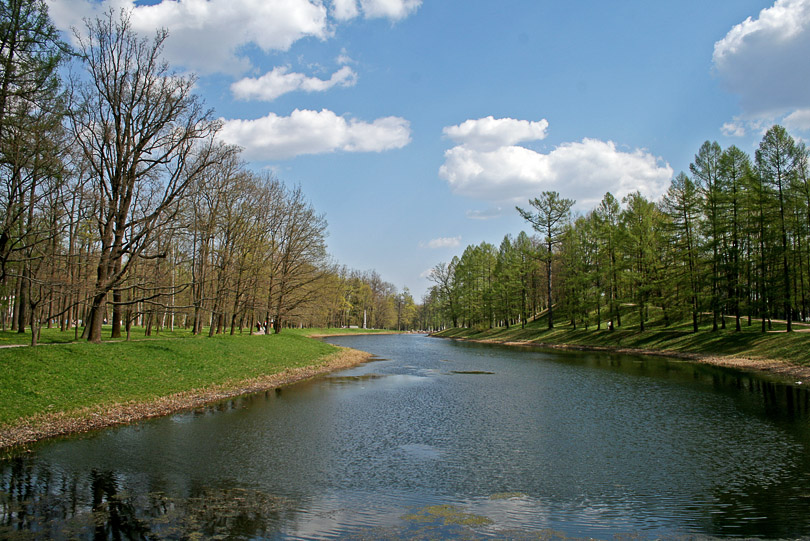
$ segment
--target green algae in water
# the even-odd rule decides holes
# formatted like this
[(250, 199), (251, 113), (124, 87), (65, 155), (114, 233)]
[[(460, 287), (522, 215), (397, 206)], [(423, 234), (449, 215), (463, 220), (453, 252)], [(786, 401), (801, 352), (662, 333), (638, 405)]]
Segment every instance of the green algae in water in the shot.
[(386, 375), (373, 373), (368, 373), (368, 374), (349, 376), (336, 376), (326, 377), (325, 380), (334, 384), (348, 384), (375, 380), (387, 377)]
[(425, 507), (414, 513), (403, 516), (403, 520), (425, 523), (441, 522), (445, 526), (455, 525), (471, 527), (480, 526), (485, 526), (493, 524), (492, 520), (484, 516), (464, 512), (460, 509), (454, 506), (448, 505), (437, 505)]

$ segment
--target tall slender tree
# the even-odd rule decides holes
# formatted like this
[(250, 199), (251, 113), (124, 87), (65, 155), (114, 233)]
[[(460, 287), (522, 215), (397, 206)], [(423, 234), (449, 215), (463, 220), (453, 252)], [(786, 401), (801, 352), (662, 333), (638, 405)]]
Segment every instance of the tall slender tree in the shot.
[(700, 148), (690, 168), (696, 185), (703, 195), (702, 199), (704, 210), (707, 242), (712, 254), (710, 275), (711, 289), (710, 303), (712, 312), (712, 331), (718, 330), (720, 321), (720, 279), (722, 222), (723, 218), (722, 199), (723, 188), (720, 183), (720, 160), (722, 149), (718, 143), (706, 141)]
[(540, 196), (529, 201), (530, 205), (534, 208), (536, 212), (528, 211), (516, 206), (520, 215), (532, 225), (534, 229), (543, 235), (545, 248), (545, 256), (548, 297), (548, 328), (550, 329), (554, 327), (553, 311), (552, 274), (553, 248), (559, 243), (566, 224), (570, 219), (570, 210), (576, 201), (569, 199), (561, 198), (557, 191), (543, 191)]
[(787, 333), (792, 331), (792, 308), (788, 243), (787, 216), (789, 204), (789, 188), (796, 171), (796, 159), (795, 142), (782, 126), (775, 125), (767, 131), (756, 153), (756, 161), (764, 182), (775, 191), (778, 215), (778, 224), (781, 246), (783, 288), (782, 295), (784, 315), (786, 322)]

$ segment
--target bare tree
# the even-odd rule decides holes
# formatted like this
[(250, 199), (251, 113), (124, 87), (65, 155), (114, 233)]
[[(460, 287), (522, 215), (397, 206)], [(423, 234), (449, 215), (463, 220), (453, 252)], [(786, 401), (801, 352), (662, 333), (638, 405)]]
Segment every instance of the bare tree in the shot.
[(212, 137), (218, 126), (193, 92), (195, 77), (183, 77), (169, 71), (168, 65), (160, 59), (167, 32), (161, 29), (152, 39), (139, 38), (132, 30), (128, 13), (122, 10), (118, 16), (111, 10), (103, 17), (86, 23), (87, 35), (76, 35), (88, 80), (77, 85), (76, 91), (82, 104), (74, 116), (73, 128), (76, 141), (89, 165), (99, 206), (96, 225), (100, 241), (99, 258), (85, 336), (89, 341), (100, 341), (108, 293), (120, 283), (131, 265), (152, 244), (154, 232), (174, 218), (178, 204), (190, 183), (217, 159)]
[(316, 214), (315, 210), (305, 199), (299, 186), (287, 193), (282, 219), (270, 272), (269, 296), (272, 302), (274, 318), (273, 323), (274, 333), (280, 333), (284, 319), (292, 310), (309, 301), (315, 296), (316, 291), (309, 286), (321, 279), (324, 273), (322, 264), (326, 257), (325, 247), (326, 221), (322, 215)]

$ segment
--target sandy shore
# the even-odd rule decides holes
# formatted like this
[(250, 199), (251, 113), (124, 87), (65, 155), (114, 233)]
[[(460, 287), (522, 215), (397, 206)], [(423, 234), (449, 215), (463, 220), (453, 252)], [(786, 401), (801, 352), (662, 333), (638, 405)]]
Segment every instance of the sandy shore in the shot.
[(367, 353), (342, 347), (339, 352), (331, 356), (322, 364), (283, 371), (279, 373), (241, 381), (178, 393), (146, 402), (131, 402), (81, 410), (68, 413), (58, 413), (38, 415), (7, 426), (0, 426), (0, 449), (23, 445), (47, 438), (90, 431), (130, 423), (144, 419), (166, 415), (195, 408), (218, 401), (248, 394), (262, 392), (331, 372), (352, 367), (369, 360), (373, 356)]
[(495, 344), (517, 347), (536, 347), (574, 351), (589, 351), (641, 355), (647, 355), (679, 359), (685, 361), (776, 375), (785, 379), (810, 382), (810, 367), (800, 366), (786, 361), (775, 359), (754, 359), (732, 356), (726, 356), (706, 355), (673, 351), (615, 347), (541, 343), (528, 341), (512, 341), (484, 340), (457, 338), (448, 338), (454, 340)]

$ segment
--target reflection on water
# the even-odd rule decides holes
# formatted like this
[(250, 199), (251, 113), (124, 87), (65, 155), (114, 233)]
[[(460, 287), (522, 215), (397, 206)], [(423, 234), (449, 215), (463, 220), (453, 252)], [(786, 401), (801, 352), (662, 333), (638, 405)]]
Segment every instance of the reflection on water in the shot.
[(28, 453), (0, 462), (0, 538), (38, 539), (317, 538), (528, 538), (637, 536), (643, 538), (696, 535), (794, 537), (810, 535), (810, 396), (806, 387), (728, 370), (664, 359), (507, 349), (411, 336), (356, 336), (332, 340), (380, 355), (379, 361), (279, 390), (134, 425), (41, 444)]

